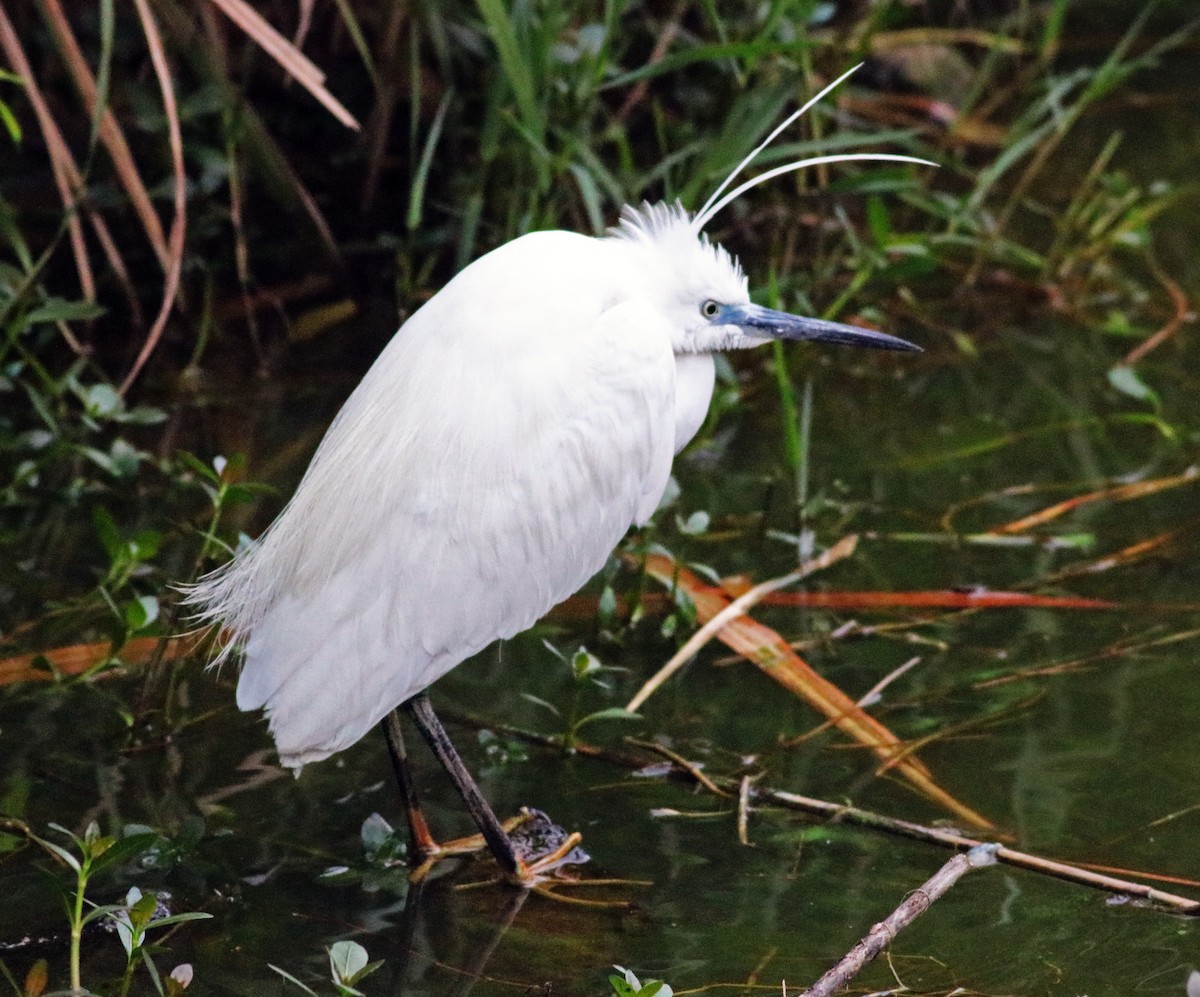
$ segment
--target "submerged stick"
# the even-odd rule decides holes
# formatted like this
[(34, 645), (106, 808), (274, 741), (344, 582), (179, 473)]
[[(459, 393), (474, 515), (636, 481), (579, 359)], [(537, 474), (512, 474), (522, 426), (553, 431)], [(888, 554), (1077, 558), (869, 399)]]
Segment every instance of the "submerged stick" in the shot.
[(946, 862), (937, 873), (909, 895), (884, 921), (878, 923), (833, 967), (829, 970), (809, 989), (800, 997), (830, 997), (848, 984), (861, 970), (893, 941), (898, 933), (909, 925), (971, 870), (996, 864), (996, 854), (1000, 846), (995, 844), (987, 844), (978, 846), (963, 854), (956, 855)]

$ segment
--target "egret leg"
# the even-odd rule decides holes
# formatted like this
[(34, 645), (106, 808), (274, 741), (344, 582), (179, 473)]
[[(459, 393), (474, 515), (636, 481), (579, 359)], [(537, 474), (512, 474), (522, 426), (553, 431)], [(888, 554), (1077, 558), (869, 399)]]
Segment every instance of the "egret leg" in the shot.
[[(482, 794), (436, 715), (426, 693), (420, 693), (403, 704), (403, 709), (408, 713), (441, 764), (450, 776), (493, 855), (506, 875), (515, 880), (520, 880), (526, 873), (524, 864), (518, 856), (508, 835)], [(403, 785), (400, 792), (406, 794)], [(410, 799), (406, 796), (406, 808)]]
[(384, 719), (381, 725), (386, 738), (394, 772), (405, 809), (414, 864), (420, 865), (439, 852), (439, 846), (430, 831), (421, 808), (418, 794), (409, 763), (401, 728), (400, 710), (394, 709)]

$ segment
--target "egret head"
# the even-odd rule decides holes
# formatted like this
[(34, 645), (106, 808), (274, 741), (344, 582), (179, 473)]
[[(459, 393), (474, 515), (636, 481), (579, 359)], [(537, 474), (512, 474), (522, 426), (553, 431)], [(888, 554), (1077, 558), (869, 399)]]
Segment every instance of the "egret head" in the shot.
[(737, 166), (695, 215), (691, 215), (678, 203), (625, 207), (619, 224), (608, 235), (646, 249), (647, 280), (653, 281), (674, 329), (673, 347), (676, 353), (703, 353), (761, 345), (773, 339), (804, 340), (891, 350), (915, 351), (920, 349), (907, 341), (872, 330), (777, 311), (751, 303), (746, 278), (737, 260), (722, 247), (712, 243), (702, 229), (718, 212), (752, 188), (775, 177), (813, 165), (854, 160), (899, 161), (935, 165), (912, 157), (891, 154), (861, 153), (816, 157), (784, 163), (725, 192), (741, 171), (787, 127), (858, 68), (854, 66), (790, 116)]

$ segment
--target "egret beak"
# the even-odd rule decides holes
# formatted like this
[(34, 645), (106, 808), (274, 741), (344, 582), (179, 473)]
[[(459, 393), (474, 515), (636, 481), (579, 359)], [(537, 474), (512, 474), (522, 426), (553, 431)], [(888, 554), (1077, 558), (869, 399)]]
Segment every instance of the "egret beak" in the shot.
[(713, 325), (731, 325), (739, 327), (748, 335), (761, 336), (784, 340), (810, 341), (897, 351), (921, 351), (920, 347), (905, 340), (880, 332), (814, 318), (799, 316), (753, 304), (725, 305), (711, 320)]

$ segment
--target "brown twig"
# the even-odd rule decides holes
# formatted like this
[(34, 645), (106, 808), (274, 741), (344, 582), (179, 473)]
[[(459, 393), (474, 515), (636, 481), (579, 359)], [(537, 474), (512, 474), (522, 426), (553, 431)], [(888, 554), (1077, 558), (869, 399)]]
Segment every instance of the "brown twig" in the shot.
[(186, 187), (181, 130), (171, 73), (160, 34), (147, 0), (134, 0), (163, 99), (164, 111), (168, 124), (174, 183), (174, 214), (168, 244), (169, 256), (160, 310), (133, 365), (119, 388), (121, 395), (125, 394), (139, 374), (160, 340), (179, 291), (186, 227)]
[[(99, 137), (112, 159), (117, 177), (126, 192), (157, 258), (164, 271), (168, 270), (169, 254), (162, 226), (133, 158), (129, 145), (111, 109), (105, 106), (99, 120)], [(71, 76), (89, 112), (94, 115), (99, 98), (97, 82), (77, 41), (59, 0), (44, 0), (41, 7), (50, 25)]]
[(1175, 312), (1168, 322), (1127, 354), (1121, 363), (1125, 366), (1132, 366), (1168, 339), (1175, 335), (1185, 322), (1194, 319), (1188, 296), (1173, 279), (1155, 265), (1153, 272), (1170, 297)]
[(751, 775), (744, 775), (741, 780), (739, 786), (737, 818), (737, 831), (739, 842), (744, 846), (750, 846), (748, 831), (748, 824), (750, 808), (750, 796), (752, 781)]
[(356, 119), (324, 86), (324, 73), (295, 46), (282, 35), (257, 11), (243, 0), (210, 0), (251, 38), (282, 68), (294, 78), (338, 120), (347, 127), (357, 131), (360, 127)]
[(693, 657), (729, 623), (739, 617), (768, 594), (794, 584), (806, 577), (852, 555), (857, 544), (858, 536), (851, 534), (843, 538), (818, 557), (811, 560), (789, 574), (756, 585), (741, 595), (696, 631), (672, 657), (646, 682), (625, 707), (628, 712), (636, 712), (660, 686)]
[(848, 984), (861, 970), (893, 941), (898, 933), (909, 925), (971, 870), (996, 864), (998, 845), (985, 844), (953, 857), (942, 866), (937, 873), (909, 895), (887, 918), (873, 926), (867, 935), (800, 997), (830, 997)]
[(666, 758), (679, 768), (687, 772), (693, 779), (718, 797), (727, 797), (731, 794), (717, 786), (698, 766), (677, 753), (655, 742), (645, 741), (627, 737), (625, 742), (660, 755)]
[(82, 190), (82, 178), (38, 84), (15, 29), (1, 3), (0, 5), (0, 46), (13, 72), (22, 79), (26, 95), (35, 114), (50, 157), (52, 172), (62, 205), (66, 213), (66, 222), (82, 293), (86, 300), (95, 302), (95, 284), (78, 210), (79, 195)]
[[(681, 0), (669, 16), (666, 24), (660, 33), (646, 62), (646, 67), (652, 67), (663, 60), (669, 52), (671, 46), (681, 30), (681, 20), (687, 8), (686, 0)], [(644, 100), (649, 90), (649, 80), (644, 78), (636, 83), (614, 116), (614, 123), (622, 125), (633, 109)]]

